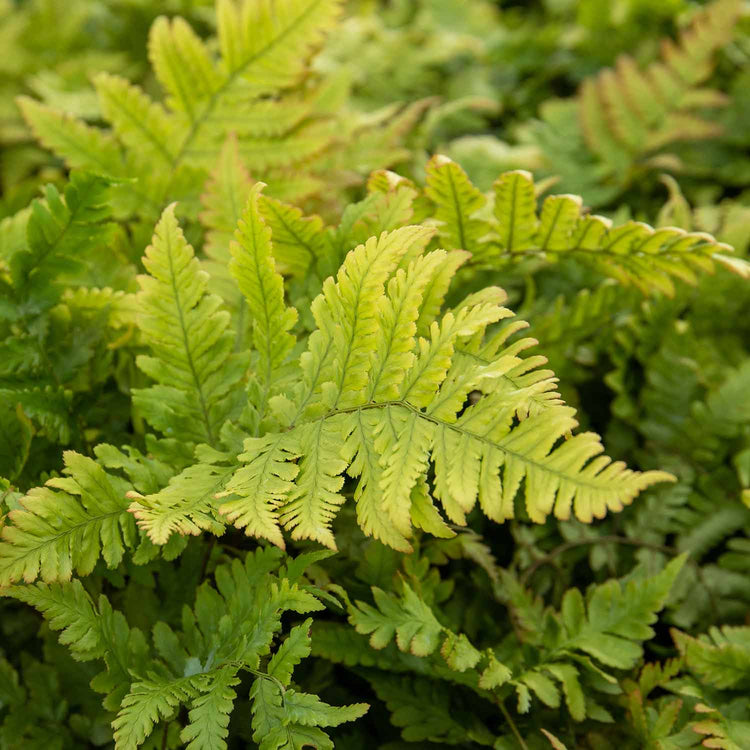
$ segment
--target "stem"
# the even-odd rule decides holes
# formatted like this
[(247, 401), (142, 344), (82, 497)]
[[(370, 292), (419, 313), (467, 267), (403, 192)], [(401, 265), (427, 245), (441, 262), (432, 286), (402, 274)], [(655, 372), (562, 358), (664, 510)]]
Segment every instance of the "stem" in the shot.
[(161, 742), (161, 750), (167, 750), (168, 736), (168, 731), (170, 722), (165, 722)]
[(202, 564), (201, 568), (200, 581), (204, 580), (206, 573), (208, 564), (210, 560), (210, 557), (216, 541), (216, 537), (212, 535), (210, 538), (203, 556)]
[(498, 699), (497, 704), (510, 727), (512, 732), (515, 736), (522, 750), (529, 750), (528, 746), (525, 742), (511, 716), (504, 704), (504, 700)]
[(655, 550), (673, 556), (680, 552), (675, 548), (614, 535), (605, 535), (607, 536), (596, 537), (573, 541), (562, 544), (552, 550), (546, 555), (535, 561), (523, 574), (520, 578), (520, 583), (525, 587), (527, 582), (540, 567), (553, 564), (557, 556), (577, 547), (605, 543), (621, 544)]

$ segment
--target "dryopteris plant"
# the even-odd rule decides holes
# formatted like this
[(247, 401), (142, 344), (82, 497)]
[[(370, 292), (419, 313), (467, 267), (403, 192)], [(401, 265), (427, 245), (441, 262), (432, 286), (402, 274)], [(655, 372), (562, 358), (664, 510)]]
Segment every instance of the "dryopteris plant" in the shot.
[[(24, 493), (6, 493), (0, 556), (2, 592), (41, 610), (77, 660), (104, 659), (105, 671), (91, 685), (105, 694), (103, 721), (111, 722), (117, 749), (142, 745), (160, 721), (167, 746), (224, 748), (235, 694), (246, 695), (252, 705), (254, 741), (264, 747), (331, 746), (319, 729), (361, 716), (364, 706), (335, 709), (290, 685), (291, 665), (308, 653), (307, 624), (293, 627), (275, 655), (267, 659), (282, 611), (346, 610), (356, 631), (373, 635), (372, 647), (384, 647), (395, 632), (399, 648), (425, 660), (416, 695), (443, 690), (431, 680), (460, 684), (499, 706), (513, 692), (521, 716), (531, 709), (533, 694), (547, 707), (560, 706), (560, 684), (573, 720), (603, 721), (609, 715), (591, 695), (617, 679), (602, 668), (631, 669), (681, 565), (677, 562), (642, 586), (604, 584), (584, 598), (569, 591), (557, 612), (544, 610), (512, 575), (502, 577), (486, 547), (457, 532), (477, 506), (491, 522), (577, 518), (585, 523), (623, 509), (643, 488), (674, 478), (662, 470), (634, 471), (606, 457), (595, 432), (576, 433), (575, 410), (564, 403), (542, 355), (524, 356), (535, 341), (518, 335), (525, 325), (511, 314), (502, 289), (481, 284), (480, 273), (513, 280), (531, 261), (539, 267), (575, 262), (644, 293), (675, 292), (675, 279), (690, 282), (717, 260), (741, 273), (746, 267), (710, 236), (628, 222), (620, 227), (586, 214), (572, 196), (550, 196), (539, 207), (530, 174), (502, 174), (489, 198), (477, 190), (455, 163), (438, 156), (429, 163), (425, 191), (389, 172), (374, 173), (366, 199), (349, 207), (336, 228), (264, 194), (236, 162), (231, 140), (204, 195), (207, 259), (199, 259), (180, 229), (173, 204), (164, 211), (144, 256), (139, 292), (122, 295), (118, 319), (136, 331), (127, 346), (141, 375), (128, 378), (133, 430), (128, 442), (99, 422), (101, 435), (114, 434), (121, 448), (89, 434), (88, 444), (65, 452), (63, 473)], [(77, 174), (62, 199), (52, 190), (33, 212), (6, 223), (5, 287), (14, 300), (41, 300), (5, 329), (23, 338), (23, 326), (44, 326), (51, 306), (66, 300), (65, 283), (82, 286), (72, 296), (120, 298), (88, 288), (89, 276), (70, 258), (68, 227), (84, 228), (80, 244), (112, 230), (102, 206), (102, 180)], [(279, 573), (280, 553), (261, 549), (244, 561), (215, 567), (217, 591), (204, 581), (213, 549), (192, 536), (223, 535), (241, 545), (248, 535), (282, 547), (305, 540), (351, 549), (353, 528), (381, 542), (378, 555), (397, 555), (410, 582), (376, 578), (374, 607), (363, 600), (362, 588), (328, 580), (323, 567), (302, 579), (303, 562), (290, 562)], [(470, 624), (439, 604), (447, 594), (433, 563), (447, 555), (477, 560), (498, 587), (494, 595), (518, 618), (513, 633), (499, 626), (475, 643)], [(339, 658), (322, 641), (315, 652), (333, 662), (379, 666), (380, 672), (364, 676), (389, 707), (407, 739), (491, 738), (490, 729), (429, 728), (395, 710), (399, 695), (412, 689), (383, 673), (406, 670), (393, 648), (382, 660), (361, 639)], [(96, 588), (86, 590), (74, 576), (108, 577), (136, 597), (140, 570), (157, 579), (169, 605), (141, 615), (143, 629), (130, 624)], [(9, 402), (20, 431), (35, 416), (19, 387)], [(176, 558), (184, 560), (188, 584), (167, 595)], [(215, 548), (220, 558), (238, 554), (229, 540)], [(356, 633), (332, 631), (342, 643)], [(38, 241), (37, 221), (47, 230)]]
[[(485, 212), (485, 200), (455, 163), (436, 157), (429, 166), (424, 198), (410, 184), (382, 173), (371, 180), (372, 194), (337, 229), (317, 236), (308, 232), (317, 222), (262, 196), (260, 184), (252, 188), (230, 247), (230, 274), (243, 301), (232, 291), (237, 331), (177, 224), (172, 206), (165, 211), (143, 261), (149, 274), (139, 277), (141, 291), (131, 302), (142, 341), (151, 353), (137, 355), (137, 366), (154, 384), (132, 389), (133, 413), (155, 431), (143, 436), (161, 477), (172, 466), (170, 484), (152, 489), (132, 488), (130, 511), (153, 543), (166, 544), (174, 534), (221, 533), (228, 522), (284, 547), (282, 528), (296, 539), (313, 539), (335, 549), (332, 522), (348, 495), (354, 498), (362, 530), (396, 549), (408, 550), (414, 526), (438, 535), (451, 535), (434, 502), (438, 502), (451, 523), (462, 524), (477, 502), (488, 517), (500, 521), (516, 516), (515, 497), (525, 497), (525, 513), (533, 521), (574, 516), (587, 522), (621, 508), (646, 486), (671, 477), (663, 472), (633, 472), (601, 455), (601, 442), (593, 432), (574, 435), (575, 411), (560, 400), (552, 371), (541, 369), (545, 358), (519, 356), (534, 340), (511, 337), (526, 324), (512, 320), (501, 289), (490, 287), (461, 296), (447, 309), (444, 304), (461, 264), (484, 266), (507, 267), (530, 254), (549, 261), (569, 256), (643, 290), (673, 291), (672, 277), (694, 282), (694, 268), (710, 270), (714, 258), (745, 272), (710, 236), (673, 229), (654, 230), (636, 221), (612, 229), (604, 219), (581, 214), (580, 202), (569, 196), (548, 197), (537, 214), (533, 183), (527, 173), (508, 173), (497, 180), (492, 215)], [(72, 544), (72, 537), (36, 525), (33, 505), (13, 515), (5, 538), (24, 532), (17, 541), (0, 548), (6, 582), (48, 570), (49, 543), (61, 562), (76, 554), (89, 561), (98, 558), (96, 535), (91, 549)], [(288, 303), (274, 258), (276, 225), (285, 227), (287, 242), (279, 256), (286, 266), (315, 284), (359, 232), (358, 221), (377, 234), (346, 254), (337, 275), (326, 278), (303, 319)], [(79, 507), (84, 518), (101, 519), (95, 495)], [(113, 490), (113, 517), (126, 512), (126, 502)], [(421, 225), (408, 225), (416, 206), (426, 217)], [(108, 448), (100, 457), (105, 466), (113, 457)]]

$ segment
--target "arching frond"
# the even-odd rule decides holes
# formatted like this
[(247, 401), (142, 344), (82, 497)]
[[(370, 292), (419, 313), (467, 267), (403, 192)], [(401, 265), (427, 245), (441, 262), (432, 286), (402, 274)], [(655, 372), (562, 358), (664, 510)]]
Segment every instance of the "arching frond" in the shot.
[[(311, 308), (318, 328), (310, 337), (307, 352), (302, 356), (303, 382), (293, 402), (279, 403), (288, 431), (246, 442), (245, 468), (238, 470), (226, 489), (243, 497), (224, 506), (246, 529), (279, 543), (279, 526), (291, 531), (294, 538), (310, 538), (335, 548), (331, 524), (345, 498), (341, 493), (345, 471), (358, 479), (354, 495), (361, 524), (367, 532), (399, 549), (408, 550), (412, 524), (412, 501), (418, 522), (444, 535), (443, 525), (423, 486), (431, 466), (434, 473), (434, 494), (452, 522), (462, 524), (478, 500), (486, 515), (500, 521), (514, 516), (514, 501), (522, 486), (530, 518), (541, 523), (551, 512), (563, 519), (573, 513), (584, 522), (620, 509), (645, 487), (672, 477), (664, 472), (636, 473), (605, 457), (598, 437), (591, 432), (569, 437), (576, 424), (574, 410), (562, 404), (551, 372), (536, 369), (544, 360), (516, 356), (534, 341), (525, 338), (508, 344), (508, 336), (523, 326), (512, 322), (485, 340), (485, 331), (513, 313), (500, 305), (506, 295), (492, 288), (471, 296), (430, 325), (429, 338), (416, 337), (416, 326), (426, 291), (445, 267), (455, 268), (451, 256), (439, 250), (423, 254), (432, 232), (407, 226), (351, 250), (336, 278), (328, 278)], [(481, 397), (465, 405), (474, 391)]]
[[(570, 258), (645, 294), (655, 291), (670, 295), (674, 294), (674, 280), (696, 284), (699, 272), (713, 272), (715, 261), (742, 275), (748, 273), (741, 258), (735, 260), (734, 268), (724, 261), (732, 248), (701, 232), (688, 232), (672, 227), (653, 228), (641, 222), (630, 221), (616, 227), (609, 219), (586, 213), (578, 196), (560, 195), (546, 197), (538, 209), (533, 177), (527, 172), (519, 170), (502, 174), (494, 184), (494, 220), (487, 222), (488, 232), (478, 241), (480, 246), (471, 262), (479, 266), (503, 267), (524, 257), (533, 256), (555, 262)], [(436, 216), (443, 210), (437, 207)]]

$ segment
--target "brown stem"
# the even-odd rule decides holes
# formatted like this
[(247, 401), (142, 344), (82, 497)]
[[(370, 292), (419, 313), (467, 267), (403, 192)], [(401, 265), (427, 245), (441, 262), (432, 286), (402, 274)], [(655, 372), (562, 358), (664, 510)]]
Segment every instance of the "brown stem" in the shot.
[(614, 535), (607, 535), (599, 537), (595, 537), (563, 543), (544, 556), (535, 561), (523, 574), (520, 578), (521, 585), (525, 587), (527, 582), (540, 567), (553, 564), (557, 556), (577, 547), (603, 543), (621, 544), (655, 550), (673, 556), (680, 553), (677, 549), (670, 547)]

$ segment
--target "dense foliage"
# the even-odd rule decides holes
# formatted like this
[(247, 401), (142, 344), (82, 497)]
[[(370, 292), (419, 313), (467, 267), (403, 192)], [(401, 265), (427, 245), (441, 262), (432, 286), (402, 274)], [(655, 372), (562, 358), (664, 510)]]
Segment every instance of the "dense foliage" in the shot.
[(342, 748), (651, 749), (750, 748), (750, 301), (747, 70), (750, 30), (739, 0), (576, 2), (265, 0), (81, 1), (0, 0), (0, 39), (10, 53), (0, 65), (0, 290), (0, 750), (83, 748)]

